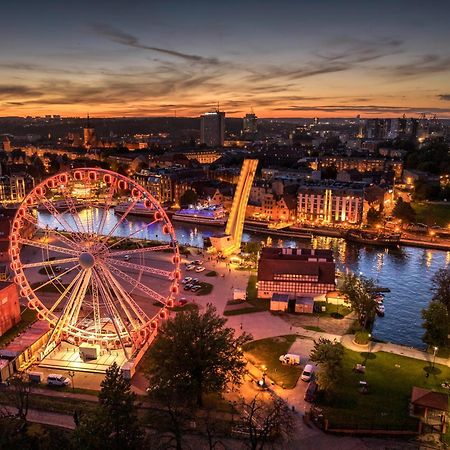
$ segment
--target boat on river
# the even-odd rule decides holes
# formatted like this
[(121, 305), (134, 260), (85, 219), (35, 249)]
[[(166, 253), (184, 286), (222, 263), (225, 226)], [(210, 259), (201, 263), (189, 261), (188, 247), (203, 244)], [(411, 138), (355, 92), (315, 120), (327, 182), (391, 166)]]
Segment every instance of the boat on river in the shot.
[(357, 230), (346, 230), (341, 233), (341, 236), (347, 240), (347, 241), (354, 242), (361, 244), (378, 246), (387, 247), (399, 247), (400, 243), (401, 233), (382, 233), (369, 231)]
[(224, 226), (226, 223), (228, 218), (222, 206), (220, 205), (212, 205), (208, 206), (199, 206), (177, 210), (172, 216), (172, 220), (176, 221), (215, 226)]

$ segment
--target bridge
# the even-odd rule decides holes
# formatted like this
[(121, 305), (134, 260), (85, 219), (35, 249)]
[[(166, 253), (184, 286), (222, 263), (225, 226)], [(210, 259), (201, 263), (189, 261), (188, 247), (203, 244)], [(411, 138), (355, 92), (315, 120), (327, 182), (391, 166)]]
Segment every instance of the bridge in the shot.
[(210, 238), (212, 245), (217, 252), (224, 256), (228, 256), (235, 253), (239, 253), (240, 249), (244, 224), (246, 210), (250, 193), (257, 167), (259, 161), (254, 159), (244, 159), (235, 193), (230, 214), (226, 226), (225, 233), (218, 236), (213, 236)]

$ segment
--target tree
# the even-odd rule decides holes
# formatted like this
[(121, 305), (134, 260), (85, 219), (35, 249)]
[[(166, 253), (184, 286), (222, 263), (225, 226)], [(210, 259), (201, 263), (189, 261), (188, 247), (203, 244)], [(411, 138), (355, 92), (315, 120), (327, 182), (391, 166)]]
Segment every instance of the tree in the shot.
[(393, 216), (407, 223), (414, 222), (416, 214), (414, 210), (409, 202), (405, 202), (400, 196), (396, 203), (392, 212)]
[(342, 285), (340, 291), (347, 296), (351, 304), (353, 310), (357, 313), (359, 322), (363, 327), (365, 329), (369, 329), (375, 317), (376, 309), (376, 304), (372, 297), (375, 287), (375, 282), (371, 279), (363, 277), (358, 277), (352, 273), (344, 274)]
[(192, 189), (188, 189), (181, 195), (180, 199), (180, 203), (182, 206), (186, 206), (197, 203), (198, 197), (197, 193), (193, 190)]
[(449, 323), (449, 318), (446, 306), (437, 300), (432, 300), (427, 308), (422, 310), (422, 317), (424, 320), (422, 326), (425, 330), (422, 340), (429, 346), (447, 347), (448, 343)]
[(81, 415), (75, 434), (75, 438), (78, 448), (90, 450), (104, 449), (131, 450), (142, 448), (144, 433), (139, 423), (135, 404), (136, 396), (131, 390), (130, 381), (124, 378), (120, 368), (115, 363), (106, 371), (106, 375), (101, 384), (101, 390), (99, 394), (99, 404), (93, 414)]
[(247, 446), (252, 450), (262, 450), (268, 442), (276, 439), (283, 440), (287, 440), (292, 433), (294, 423), (292, 415), (284, 401), (279, 398), (264, 400), (257, 395), (248, 403), (243, 398), (240, 403), (241, 411), (240, 421), (243, 429), (248, 436)]
[(367, 222), (369, 225), (373, 225), (380, 222), (382, 218), (382, 216), (381, 212), (372, 207), (371, 206), (367, 212)]
[(156, 389), (183, 389), (187, 398), (202, 406), (202, 395), (211, 392), (221, 392), (229, 384), (240, 384), (245, 370), (245, 362), (243, 358), (242, 345), (249, 340), (250, 336), (245, 333), (235, 338), (234, 329), (225, 327), (226, 319), (218, 315), (214, 305), (208, 304), (204, 313), (200, 314), (198, 309), (178, 313), (175, 317), (168, 320), (162, 325), (156, 341), (149, 350), (146, 365), (146, 374), (150, 383)]
[(11, 388), (8, 393), (8, 395), (12, 403), (17, 409), (16, 417), (21, 420), (25, 422), (28, 412), (29, 405), (30, 383), (24, 379), (24, 376), (17, 374), (9, 380)]
[(431, 289), (434, 294), (432, 299), (437, 301), (441, 303), (446, 307), (448, 315), (450, 316), (450, 269), (443, 268), (445, 269), (439, 269), (434, 275), (432, 279), (432, 285)]
[(320, 389), (328, 392), (332, 391), (339, 382), (342, 376), (342, 362), (344, 351), (342, 344), (336, 341), (333, 342), (327, 339), (319, 338), (319, 340), (314, 342), (314, 347), (310, 355), (310, 360), (318, 364), (317, 382)]

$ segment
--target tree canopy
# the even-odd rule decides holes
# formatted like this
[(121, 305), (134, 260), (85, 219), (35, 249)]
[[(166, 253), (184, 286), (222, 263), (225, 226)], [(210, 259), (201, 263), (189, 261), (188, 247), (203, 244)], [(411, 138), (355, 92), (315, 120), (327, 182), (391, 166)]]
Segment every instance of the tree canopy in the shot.
[(188, 189), (181, 195), (180, 199), (180, 203), (182, 206), (186, 206), (197, 203), (198, 197), (197, 193), (193, 190), (192, 189)]
[(422, 314), (423, 322), (422, 327), (426, 330), (422, 338), (424, 342), (430, 346), (446, 347), (448, 345), (449, 319), (447, 309), (445, 305), (436, 300), (432, 300), (427, 308), (422, 310)]
[(375, 289), (375, 282), (371, 279), (363, 277), (359, 277), (352, 273), (344, 274), (342, 285), (340, 291), (347, 296), (352, 306), (352, 309), (357, 313), (359, 322), (366, 330), (372, 324), (375, 316), (376, 308), (376, 304), (373, 298), (373, 293)]
[(392, 212), (392, 215), (406, 223), (414, 222), (416, 214), (414, 210), (409, 202), (405, 202), (400, 196), (396, 203)]
[(341, 343), (322, 338), (318, 338), (320, 339), (314, 343), (314, 347), (310, 355), (310, 359), (318, 365), (317, 382), (320, 389), (326, 391), (332, 391), (339, 382), (342, 376), (342, 361), (344, 353), (344, 349)]
[(147, 354), (146, 365), (146, 374), (152, 390), (182, 390), (185, 396), (200, 405), (202, 404), (202, 395), (211, 392), (222, 392), (228, 383), (240, 384), (245, 370), (245, 362), (243, 358), (242, 345), (250, 339), (249, 335), (243, 334), (235, 338), (234, 329), (225, 327), (226, 319), (219, 316), (214, 305), (208, 304), (204, 313), (199, 313), (198, 309), (178, 313), (175, 317), (168, 320), (162, 325), (155, 342), (150, 348)]
[(131, 390), (130, 381), (124, 378), (120, 368), (114, 363), (106, 372), (105, 378), (101, 383), (101, 390), (99, 394), (99, 404), (93, 414), (77, 414), (76, 422), (78, 423), (75, 433), (75, 440), (78, 447), (88, 450), (98, 450), (106, 448), (116, 450), (135, 450), (143, 447), (144, 432), (139, 423), (135, 404), (136, 396)]

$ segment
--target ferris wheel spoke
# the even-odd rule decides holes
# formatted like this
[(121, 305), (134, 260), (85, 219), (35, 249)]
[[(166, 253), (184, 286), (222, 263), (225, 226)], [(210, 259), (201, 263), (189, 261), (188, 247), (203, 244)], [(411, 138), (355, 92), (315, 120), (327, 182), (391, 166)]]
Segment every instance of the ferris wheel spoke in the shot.
[(108, 288), (101, 280), (100, 276), (99, 276), (94, 269), (94, 276), (99, 287), (99, 292), (101, 293), (104, 300), (104, 305), (108, 313), (110, 319), (114, 327), (117, 336), (120, 341), (122, 348), (125, 354), (128, 360), (128, 350), (123, 340), (123, 331), (124, 329), (131, 339), (132, 338), (131, 333), (123, 321), (118, 310), (115, 308), (114, 301)]
[(83, 222), (82, 222), (78, 209), (77, 209), (72, 197), (68, 194), (67, 189), (63, 189), (61, 190), (64, 196), (69, 211), (73, 217), (76, 228), (77, 226), (77, 231), (82, 233), (86, 233)]
[(98, 236), (102, 236), (103, 229), (105, 224), (108, 213), (111, 208), (112, 204), (113, 196), (115, 191), (115, 187), (113, 183), (110, 186), (104, 207), (102, 209), (102, 216), (97, 230), (97, 234)]
[(106, 262), (114, 265), (128, 268), (133, 269), (139, 272), (143, 272), (154, 275), (157, 275), (168, 278), (174, 275), (172, 272), (156, 268), (128, 262), (129, 261), (116, 260), (112, 258), (108, 258)]
[(91, 281), (92, 301), (92, 305), (94, 321), (94, 328), (96, 333), (100, 333), (102, 328), (101, 319), (100, 305), (99, 298), (99, 289), (95, 275), (94, 271)]
[[(105, 277), (113, 288), (121, 305), (121, 306), (128, 318), (132, 317), (128, 309), (127, 304), (131, 308), (135, 315), (142, 324), (148, 323), (149, 319), (147, 315), (126, 290), (124, 290), (122, 286), (119, 282), (105, 266), (103, 266), (102, 271)], [(121, 296), (125, 303), (125, 304), (120, 300)], [(134, 320), (130, 320), (132, 324)]]
[(36, 291), (50, 284), (53, 284), (54, 281), (56, 281), (60, 280), (61, 277), (69, 273), (75, 269), (75, 268), (79, 268), (80, 266), (78, 263), (77, 265), (72, 267), (58, 275), (52, 279), (45, 282), (37, 287), (34, 288), (34, 291)]
[(58, 246), (52, 244), (48, 244), (36, 241), (29, 239), (21, 238), (17, 240), (21, 244), (52, 251), (69, 254), (70, 255), (77, 256), (81, 253), (80, 252), (76, 250), (64, 247)]
[(77, 262), (78, 258), (76, 257), (72, 257), (74, 258), (67, 258), (51, 260), (32, 263), (23, 264), (21, 268), (25, 269), (37, 267), (43, 267), (48, 266), (59, 265), (68, 263)]
[(167, 299), (163, 296), (127, 274), (123, 272), (119, 269), (113, 266), (112, 264), (106, 263), (109, 270), (115, 275), (127, 282), (133, 287), (138, 289), (142, 292), (146, 294), (151, 298), (167, 306)]
[(123, 256), (131, 254), (135, 254), (147, 252), (154, 252), (168, 250), (173, 250), (174, 247), (170, 244), (165, 245), (148, 247), (144, 247), (130, 250), (116, 250), (110, 251), (108, 257), (112, 257)]
[(74, 233), (76, 233), (76, 232), (71, 225), (67, 222), (63, 216), (49, 199), (43, 195), (39, 196), (41, 202), (49, 212), (55, 218), (65, 231), (70, 231)]
[(129, 213), (134, 207), (137, 203), (139, 199), (136, 199), (131, 202), (126, 210), (114, 226), (108, 233), (106, 236), (105, 241), (106, 241), (112, 236), (114, 232), (123, 222)]
[[(66, 236), (57, 230), (53, 228), (46, 226), (47, 227), (42, 229), (45, 233), (50, 234), (57, 236), (57, 238), (66, 244), (71, 248), (77, 250), (81, 250), (80, 244), (77, 241)], [(71, 233), (70, 236), (72, 236)]]
[(149, 223), (137, 230), (127, 236), (120, 239), (108, 247), (108, 249), (112, 249), (111, 248), (116, 246), (124, 241), (128, 240), (129, 239), (133, 236), (143, 231), (152, 225), (160, 221), (161, 220), (155, 220)]
[(67, 295), (70, 292), (74, 285), (82, 275), (82, 271), (79, 271), (75, 276), (73, 279), (61, 294), (59, 298), (58, 298), (48, 312), (52, 313), (54, 312), (61, 302)]
[(92, 274), (92, 269), (83, 270), (82, 280), (77, 290), (75, 300), (70, 312), (67, 323), (72, 326), (73, 326), (77, 323), (81, 308), (84, 302), (86, 295), (87, 289), (89, 285)]

